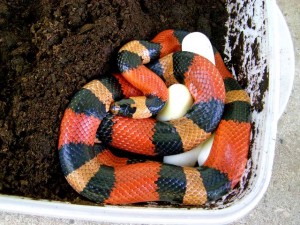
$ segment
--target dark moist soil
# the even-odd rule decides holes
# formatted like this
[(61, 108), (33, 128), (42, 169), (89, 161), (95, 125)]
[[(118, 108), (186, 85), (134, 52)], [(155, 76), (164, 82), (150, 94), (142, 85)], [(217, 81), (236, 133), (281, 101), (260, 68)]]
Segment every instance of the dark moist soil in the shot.
[(200, 31), (208, 35), (213, 44), (222, 52), (226, 30), (224, 25), (228, 17), (223, 0), (191, 0), (181, 1), (169, 0), (165, 1), (127, 0), (3, 0), (0, 3), (0, 166), (0, 193), (5, 194), (74, 202), (81, 202), (85, 201), (67, 183), (61, 171), (58, 156), (57, 147), (60, 123), (64, 110), (72, 97), (84, 84), (93, 79), (115, 70), (115, 57), (118, 50), (123, 44), (133, 39), (144, 39), (148, 40), (164, 29), (182, 29), (190, 31)]

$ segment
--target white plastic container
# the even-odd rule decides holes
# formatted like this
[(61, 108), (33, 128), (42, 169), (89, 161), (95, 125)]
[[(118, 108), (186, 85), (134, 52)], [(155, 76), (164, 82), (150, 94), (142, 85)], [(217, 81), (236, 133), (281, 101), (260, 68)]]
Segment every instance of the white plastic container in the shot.
[[(255, 207), (263, 196), (268, 186), (272, 172), (277, 126), (277, 122), (284, 110), (291, 92), (294, 74), (294, 55), (292, 43), (289, 31), (275, 0), (260, 1), (248, 0), (246, 5), (244, 0), (238, 0), (234, 3), (228, 4), (228, 10), (231, 14), (238, 12), (235, 16), (231, 17), (228, 22), (228, 34), (225, 52), (228, 62), (238, 45), (238, 41), (243, 36), (244, 44), (241, 48), (244, 54), (240, 73), (246, 74), (244, 79), (248, 81), (247, 89), (253, 103), (257, 104), (252, 114), (253, 130), (250, 150), (252, 155), (248, 161), (247, 169), (241, 181), (240, 187), (232, 191), (222, 199), (205, 207), (193, 208), (177, 208), (157, 205), (137, 206), (90, 206), (43, 200), (33, 200), (16, 196), (0, 195), (0, 211), (15, 212), (28, 214), (106, 222), (165, 224), (227, 224), (242, 217)], [(267, 91), (262, 91), (265, 84), (268, 84)], [(235, 42), (228, 42), (231, 37), (235, 37)], [(256, 60), (253, 56), (252, 51), (256, 51)], [(262, 100), (263, 107), (258, 107)]]

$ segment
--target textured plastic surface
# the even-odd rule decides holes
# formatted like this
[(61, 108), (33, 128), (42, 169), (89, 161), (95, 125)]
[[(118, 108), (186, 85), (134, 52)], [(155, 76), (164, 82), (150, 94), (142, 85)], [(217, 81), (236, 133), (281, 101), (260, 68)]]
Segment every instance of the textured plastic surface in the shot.
[(278, 118), (279, 119), (283, 113), (287, 105), (289, 97), (290, 97), (292, 90), (295, 72), (295, 62), (294, 49), (292, 39), (286, 22), (282, 14), (282, 13), (278, 7), (275, 7), (277, 11), (278, 19), (278, 27), (280, 27), (279, 37), (280, 49), (280, 58), (283, 60), (280, 60), (280, 99), (279, 103), (280, 107), (279, 111)]
[[(91, 206), (71, 204), (64, 202), (53, 202), (42, 200), (34, 200), (13, 196), (0, 195), (0, 210), (5, 211), (57, 217), (100, 221), (105, 222), (165, 224), (227, 224), (242, 217), (255, 207), (263, 196), (268, 186), (272, 172), (277, 126), (277, 121), (283, 111), (289, 97), (294, 75), (294, 56), (292, 44), (286, 24), (274, 0), (260, 1), (249, 0), (246, 8), (243, 8), (236, 18), (230, 18), (228, 22), (228, 37), (235, 35), (239, 38), (238, 34), (234, 33), (236, 26), (239, 32), (243, 31), (245, 45), (243, 50), (245, 54), (243, 67), (248, 81), (246, 88), (254, 104), (259, 100), (264, 101), (263, 108), (255, 107), (252, 114), (253, 126), (251, 154), (245, 174), (241, 181), (240, 188), (234, 190), (222, 199), (203, 208), (178, 208), (170, 206), (160, 206), (153, 204), (145, 206)], [(258, 43), (260, 62), (251, 62), (253, 55), (247, 49), (253, 42)], [(229, 62), (234, 50), (238, 45), (237, 41), (229, 46), (229, 38), (224, 52)], [(240, 0), (235, 3), (228, 4), (228, 12), (235, 12), (239, 10), (237, 5), (242, 6), (244, 1)], [(266, 70), (268, 75), (268, 88), (262, 92), (259, 88), (265, 81)], [(251, 18), (255, 28), (247, 28), (246, 14)]]

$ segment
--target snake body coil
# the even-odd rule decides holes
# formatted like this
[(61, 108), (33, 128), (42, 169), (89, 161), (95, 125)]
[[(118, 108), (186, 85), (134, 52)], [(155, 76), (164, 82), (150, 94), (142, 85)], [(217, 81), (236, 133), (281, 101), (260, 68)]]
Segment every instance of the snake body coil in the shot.
[[(219, 53), (215, 50), (216, 66), (201, 56), (188, 52), (181, 51), (181, 42), (187, 33), (183, 31), (166, 30), (158, 34), (151, 42), (143, 41), (134, 41), (130, 42), (120, 49), (118, 56), (118, 66), (121, 73), (102, 77), (87, 84), (74, 96), (66, 110), (61, 125), (59, 144), (59, 156), (63, 172), (70, 185), (80, 194), (95, 202), (111, 204), (123, 204), (152, 201), (162, 201), (190, 205), (200, 205), (212, 200), (218, 199), (236, 185), (244, 171), (247, 160), (250, 135), (250, 101), (248, 96), (226, 68)], [(207, 139), (215, 129), (216, 133), (210, 155), (203, 166), (195, 168), (174, 166), (155, 161), (118, 157), (107, 146), (145, 155), (170, 155), (188, 151)], [(167, 87), (175, 83), (182, 83), (186, 85), (194, 99), (194, 104), (184, 117), (166, 122), (159, 122), (152, 118), (164, 105), (168, 97)]]

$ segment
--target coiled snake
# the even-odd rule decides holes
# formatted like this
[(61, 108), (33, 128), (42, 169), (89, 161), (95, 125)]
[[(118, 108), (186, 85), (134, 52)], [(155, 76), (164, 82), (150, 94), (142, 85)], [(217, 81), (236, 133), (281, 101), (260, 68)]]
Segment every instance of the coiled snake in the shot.
[[(216, 200), (226, 193), (238, 183), (244, 171), (247, 160), (250, 136), (250, 100), (247, 94), (241, 87), (226, 68), (219, 53), (214, 49), (216, 66), (206, 59), (193, 53), (181, 51), (181, 42), (188, 33), (184, 31), (167, 30), (158, 34), (151, 42), (143, 41), (131, 41), (120, 49), (117, 60), (120, 74), (107, 75), (86, 84), (73, 98), (65, 111), (61, 124), (59, 142), (59, 156), (63, 172), (68, 182), (79, 193), (94, 202), (112, 204), (123, 204), (152, 201), (165, 201), (188, 205), (200, 205), (212, 200)], [(187, 151), (204, 141), (210, 136), (213, 131), (216, 132), (211, 152), (203, 167), (181, 167), (162, 163), (158, 161), (120, 157), (115, 155), (111, 148), (115, 148), (146, 155), (171, 155)], [(182, 118), (164, 122), (156, 121), (152, 116), (158, 113), (168, 98), (167, 86), (176, 83), (181, 83), (186, 85), (194, 99), (194, 103), (188, 112)]]

